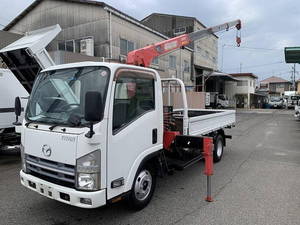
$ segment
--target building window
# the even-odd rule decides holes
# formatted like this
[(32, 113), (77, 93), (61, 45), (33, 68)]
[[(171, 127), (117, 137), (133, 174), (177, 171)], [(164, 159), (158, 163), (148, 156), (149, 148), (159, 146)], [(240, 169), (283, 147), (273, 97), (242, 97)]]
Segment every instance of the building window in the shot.
[(216, 48), (217, 46), (217, 40), (213, 39), (213, 44)]
[(134, 43), (125, 39), (122, 39), (121, 37), (120, 42), (120, 54), (123, 55), (127, 55), (128, 53), (129, 52), (134, 50)]
[(176, 69), (176, 56), (174, 56), (170, 55), (169, 58), (169, 68), (174, 69)]
[(152, 64), (157, 65), (159, 64), (158, 57), (155, 57), (154, 59), (153, 57)]
[(74, 52), (74, 48), (75, 50), (74, 45), (74, 40), (70, 40), (72, 41), (66, 41), (66, 51), (70, 52)]
[(186, 60), (184, 60), (184, 72), (190, 72), (190, 65), (188, 61)]
[(246, 80), (241, 80), (237, 82), (237, 86), (248, 86), (248, 81)]
[(90, 51), (94, 52), (93, 48), (94, 48), (93, 44), (94, 46), (93, 38), (91, 37), (83, 37), (85, 38), (76, 39), (72, 40), (62, 41), (58, 43), (58, 50), (62, 51), (66, 51), (71, 52), (80, 53), (88, 55), (93, 55), (92, 53), (88, 53), (85, 51), (83, 51), (82, 45), (88, 43), (86, 42), (90, 42), (91, 47), (90, 45), (89, 47), (91, 48)]
[(277, 83), (277, 88), (284, 88), (284, 83), (279, 83), (278, 85)]
[(66, 51), (66, 45), (64, 40), (63, 42), (59, 42), (58, 45), (58, 50), (62, 51)]
[(180, 28), (175, 28), (174, 33), (174, 35), (180, 35), (186, 33), (186, 27), (178, 27)]
[(216, 57), (212, 57), (212, 59), (213, 63), (217, 63)]
[(206, 49), (205, 53), (205, 57), (209, 58), (209, 53)]
[(200, 53), (202, 52), (200, 51), (202, 51), (200, 46), (197, 46), (197, 52)]

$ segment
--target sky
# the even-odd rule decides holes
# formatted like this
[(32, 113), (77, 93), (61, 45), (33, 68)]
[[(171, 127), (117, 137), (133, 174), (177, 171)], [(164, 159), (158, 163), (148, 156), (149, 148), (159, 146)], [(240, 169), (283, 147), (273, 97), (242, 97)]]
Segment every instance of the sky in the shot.
[[(300, 0), (211, 0), (186, 0), (182, 1), (168, 0), (106, 0), (104, 2), (122, 11), (139, 20), (154, 12), (196, 17), (200, 21), (208, 27), (212, 26), (236, 19), (241, 19), (242, 23), (242, 31), (241, 29), (242, 40), (241, 47), (238, 48), (235, 41), (236, 31), (232, 30), (218, 34), (219, 55), (218, 60), (219, 66), (219, 70), (229, 73), (248, 72), (256, 74), (260, 80), (274, 75), (289, 80), (291, 79), (292, 64), (286, 64), (284, 58), (284, 47), (293, 46), (300, 46)], [(34, 0), (1, 0), (0, 6), (2, 8), (0, 16), (0, 29), (25, 9)], [(300, 74), (296, 73), (296, 79), (300, 79)], [(300, 70), (300, 65), (296, 65), (296, 70)]]

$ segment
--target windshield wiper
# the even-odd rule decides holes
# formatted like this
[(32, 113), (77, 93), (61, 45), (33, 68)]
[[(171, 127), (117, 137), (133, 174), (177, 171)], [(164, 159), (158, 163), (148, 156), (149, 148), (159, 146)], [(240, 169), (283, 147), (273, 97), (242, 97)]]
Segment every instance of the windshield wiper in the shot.
[(28, 121), (30, 122), (26, 122), (25, 125), (27, 127), (32, 123), (35, 121)]
[[(68, 125), (71, 125), (72, 127), (76, 127), (80, 125), (81, 124), (81, 120), (82, 118), (80, 116), (73, 114), (72, 113), (68, 120)], [(58, 126), (63, 125), (61, 124), (56, 123), (48, 128), (50, 129), (48, 130), (53, 131), (54, 128)]]
[(52, 132), (54, 128), (58, 126), (60, 126), (60, 124), (55, 124), (49, 127), (50, 132), (51, 130)]

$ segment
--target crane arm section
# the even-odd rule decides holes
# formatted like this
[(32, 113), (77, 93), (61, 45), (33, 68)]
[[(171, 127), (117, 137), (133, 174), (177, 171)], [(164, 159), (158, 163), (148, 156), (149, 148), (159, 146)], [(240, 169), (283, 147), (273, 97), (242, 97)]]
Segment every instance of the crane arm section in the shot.
[(193, 42), (201, 39), (207, 37), (207, 36), (224, 30), (228, 30), (232, 27), (236, 27), (239, 31), (241, 28), (241, 20), (236, 20), (230, 22), (215, 26), (201, 30), (188, 34), (184, 34), (167, 40), (132, 51), (128, 53), (127, 60), (127, 64), (131, 64), (139, 66), (149, 67), (151, 63), (154, 58), (188, 45)]

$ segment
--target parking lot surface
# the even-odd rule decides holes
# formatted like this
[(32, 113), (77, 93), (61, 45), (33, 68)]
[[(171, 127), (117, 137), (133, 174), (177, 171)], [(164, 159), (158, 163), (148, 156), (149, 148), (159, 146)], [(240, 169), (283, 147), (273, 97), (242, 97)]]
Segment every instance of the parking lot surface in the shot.
[(206, 189), (206, 178), (203, 174), (204, 163), (200, 162), (181, 172), (177, 172), (173, 175), (158, 180), (157, 187), (152, 201), (147, 208), (138, 212), (130, 211), (123, 202), (96, 209), (88, 210), (74, 207), (48, 199), (22, 187), (19, 181), (20, 158), (17, 154), (0, 153), (0, 224), (6, 225), (13, 224), (47, 224), (56, 225), (91, 224), (188, 224), (262, 224), (283, 225), (288, 224), (293, 225), (300, 224), (300, 121), (296, 121), (293, 117), (293, 111), (279, 110), (269, 110), (267, 111), (239, 111), (237, 115), (237, 126), (225, 132), (233, 136), (233, 140), (228, 140), (227, 145), (222, 161), (214, 165), (215, 173), (213, 177), (213, 194), (214, 202), (208, 203), (204, 201)]

